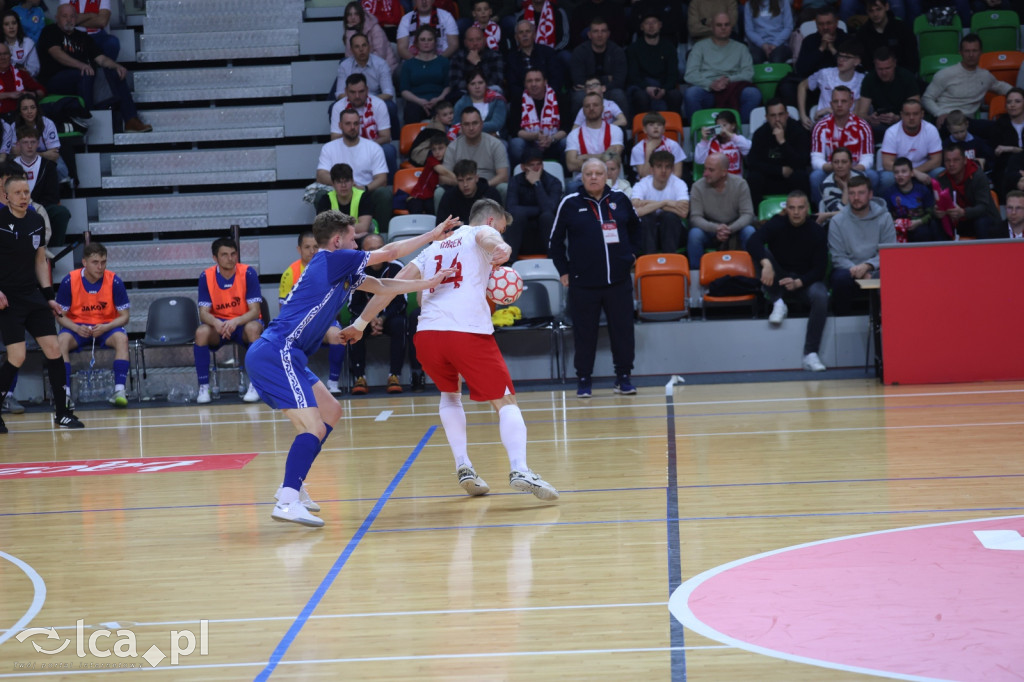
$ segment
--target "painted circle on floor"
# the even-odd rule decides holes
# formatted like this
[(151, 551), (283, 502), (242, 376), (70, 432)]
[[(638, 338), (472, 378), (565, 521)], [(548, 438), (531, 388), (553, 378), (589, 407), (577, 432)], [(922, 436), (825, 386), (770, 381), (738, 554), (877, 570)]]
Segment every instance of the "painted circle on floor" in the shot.
[(766, 552), (713, 568), (683, 583), (671, 596), (669, 610), (683, 625), (711, 639), (765, 655), (837, 669), (909, 680), (1021, 680), (1024, 676), (1024, 645), (1021, 634), (1024, 606), (1024, 515), (918, 526), (842, 537)]

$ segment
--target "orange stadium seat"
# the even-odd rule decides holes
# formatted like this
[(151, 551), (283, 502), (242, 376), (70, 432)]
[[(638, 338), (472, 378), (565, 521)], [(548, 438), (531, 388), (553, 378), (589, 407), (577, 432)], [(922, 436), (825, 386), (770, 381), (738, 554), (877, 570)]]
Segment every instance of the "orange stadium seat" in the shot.
[(677, 320), (688, 316), (689, 284), (689, 269), (688, 260), (685, 255), (665, 253), (640, 256), (636, 263), (636, 296), (638, 303), (638, 314), (641, 320)]
[(412, 149), (413, 142), (420, 132), (426, 125), (425, 121), (417, 123), (412, 123), (402, 126), (400, 134), (399, 151), (404, 160), (400, 163), (402, 168), (409, 168), (414, 166), (408, 159)]
[[(678, 113), (666, 111), (656, 112), (659, 113), (666, 119), (666, 135), (674, 135), (677, 142), (682, 145), (684, 137), (684, 130), (682, 118)], [(632, 129), (634, 141), (640, 141), (646, 137), (643, 130), (642, 119), (647, 112), (635, 114), (633, 121), (633, 129)]]
[(989, 109), (988, 115), (989, 119), (994, 120), (1001, 114), (1006, 112), (1006, 97), (1003, 95), (994, 96), (988, 103)]
[[(417, 183), (423, 170), (423, 167), (401, 168), (395, 173), (393, 185), (393, 193), (400, 191), (404, 191), (410, 193)], [(393, 213), (396, 215), (408, 215), (409, 211), (405, 209), (394, 209)]]
[[(726, 276), (738, 276), (755, 278), (756, 274), (751, 257), (747, 251), (721, 251), (703, 254), (700, 262), (699, 277), (700, 284), (706, 291), (712, 282)], [(706, 319), (706, 308), (711, 307), (740, 305), (750, 303), (752, 308), (752, 314), (756, 318), (757, 306), (757, 296), (753, 294), (730, 296), (715, 296), (705, 293), (703, 297), (704, 315)]]
[(1003, 51), (999, 52), (987, 52), (981, 55), (979, 66), (989, 71), (999, 80), (1012, 85), (1016, 84), (1017, 76), (1022, 64), (1024, 64), (1024, 53), (1013, 51)]

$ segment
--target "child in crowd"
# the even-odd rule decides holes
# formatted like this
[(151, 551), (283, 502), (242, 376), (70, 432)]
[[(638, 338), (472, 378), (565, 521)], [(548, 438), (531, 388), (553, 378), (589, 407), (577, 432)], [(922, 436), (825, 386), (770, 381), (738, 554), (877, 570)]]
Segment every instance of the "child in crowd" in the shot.
[(898, 157), (893, 164), (893, 175), (896, 183), (884, 193), (884, 197), (890, 213), (893, 217), (898, 242), (912, 242), (933, 241), (947, 238), (940, 235), (932, 219), (939, 188), (938, 183), (933, 179), (934, 188), (924, 185), (915, 178), (911, 161), (905, 157)]
[(724, 110), (717, 113), (714, 127), (709, 126), (702, 128), (702, 139), (696, 146), (694, 152), (694, 163), (703, 165), (709, 154), (722, 153), (728, 157), (730, 163), (729, 168), (730, 173), (741, 176), (743, 171), (742, 158), (749, 154), (751, 147), (751, 141), (737, 133), (738, 125), (734, 112), (728, 110)]
[(434, 116), (427, 121), (425, 126), (413, 141), (410, 156), (410, 161), (417, 166), (424, 166), (430, 153), (430, 143), (433, 131), (440, 131), (446, 134), (449, 140), (454, 140), (458, 135), (458, 126), (453, 127), (454, 113), (454, 105), (447, 100), (443, 100), (434, 107)]
[[(603, 100), (603, 113), (602, 117), (604, 121), (612, 125), (623, 127), (627, 126), (627, 120), (621, 109), (614, 101), (604, 98), (606, 87), (597, 76), (591, 76), (586, 79), (584, 86), (584, 95), (592, 93), (596, 93), (601, 95)], [(577, 114), (573, 126), (574, 129), (583, 125), (585, 120), (584, 114), (581, 108)]]
[(947, 116), (945, 125), (949, 133), (944, 141), (960, 142), (964, 149), (965, 158), (976, 161), (983, 171), (991, 172), (994, 156), (994, 152), (990, 145), (983, 139), (974, 136), (968, 131), (969, 119), (961, 110), (953, 110)]
[[(831, 113), (832, 90), (837, 86), (844, 85), (852, 91), (855, 106), (860, 96), (861, 86), (866, 75), (857, 70), (860, 65), (862, 48), (858, 42), (853, 40), (845, 40), (838, 48), (837, 60), (838, 66), (821, 69), (800, 83), (798, 90), (798, 105), (801, 121), (808, 130), (812, 129), (817, 120)], [(814, 120), (808, 115), (807, 100), (808, 90), (819, 90), (819, 98)]]
[(607, 185), (614, 190), (623, 192), (627, 197), (631, 197), (632, 192), (632, 188), (630, 184), (622, 175), (622, 160), (618, 154), (611, 153), (606, 160), (607, 174)]
[(493, 8), (489, 0), (477, 0), (473, 3), (472, 12), (472, 16), (474, 20), (473, 26), (480, 28), (485, 33), (485, 43), (488, 48), (492, 50), (499, 50), (501, 46), (501, 31), (500, 27), (493, 19)]
[(634, 144), (630, 156), (630, 164), (633, 168), (638, 180), (651, 174), (650, 157), (655, 151), (663, 150), (671, 152), (676, 161), (673, 168), (673, 173), (678, 177), (682, 178), (682, 165), (687, 156), (677, 142), (665, 136), (665, 119), (659, 112), (649, 112), (644, 115), (642, 122), (645, 137)]
[(406, 208), (410, 214), (424, 214), (433, 215), (435, 212), (433, 198), (441, 177), (447, 175), (453, 183), (456, 177), (442, 164), (448, 144), (448, 137), (440, 131), (433, 131), (430, 140), (430, 153), (426, 159), (421, 173), (415, 186), (407, 193), (402, 190), (395, 191), (394, 202), (394, 209)]

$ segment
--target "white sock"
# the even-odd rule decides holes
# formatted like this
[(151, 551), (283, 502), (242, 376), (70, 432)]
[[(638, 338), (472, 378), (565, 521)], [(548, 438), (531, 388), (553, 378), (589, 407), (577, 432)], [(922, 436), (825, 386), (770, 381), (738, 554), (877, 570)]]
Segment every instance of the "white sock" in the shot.
[(502, 442), (507, 451), (512, 471), (527, 471), (526, 454), (527, 430), (520, 409), (516, 404), (504, 405), (499, 412), (499, 429)]
[(278, 502), (284, 504), (288, 504), (299, 501), (299, 491), (289, 487), (282, 486), (278, 492)]
[(123, 384), (115, 384), (115, 392), (120, 392), (125, 390), (125, 385)]
[(461, 400), (461, 395), (456, 393), (442, 393), (439, 408), (439, 415), (456, 464), (456, 469), (463, 466), (472, 466), (467, 450), (467, 434), (466, 417)]

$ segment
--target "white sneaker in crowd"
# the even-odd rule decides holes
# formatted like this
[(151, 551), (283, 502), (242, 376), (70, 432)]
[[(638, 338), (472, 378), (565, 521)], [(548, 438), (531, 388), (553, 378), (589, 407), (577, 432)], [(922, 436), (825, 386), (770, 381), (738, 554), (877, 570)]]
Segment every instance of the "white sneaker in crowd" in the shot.
[(786, 319), (788, 312), (788, 308), (782, 299), (778, 299), (773, 305), (772, 311), (769, 316), (769, 322), (773, 325), (779, 325)]
[(802, 365), (805, 370), (816, 372), (825, 371), (827, 368), (821, 361), (817, 353), (812, 352), (805, 355), (802, 361)]
[(261, 399), (257, 391), (251, 383), (250, 383), (246, 392), (243, 397), (243, 401), (249, 403), (253, 403), (261, 401)]

